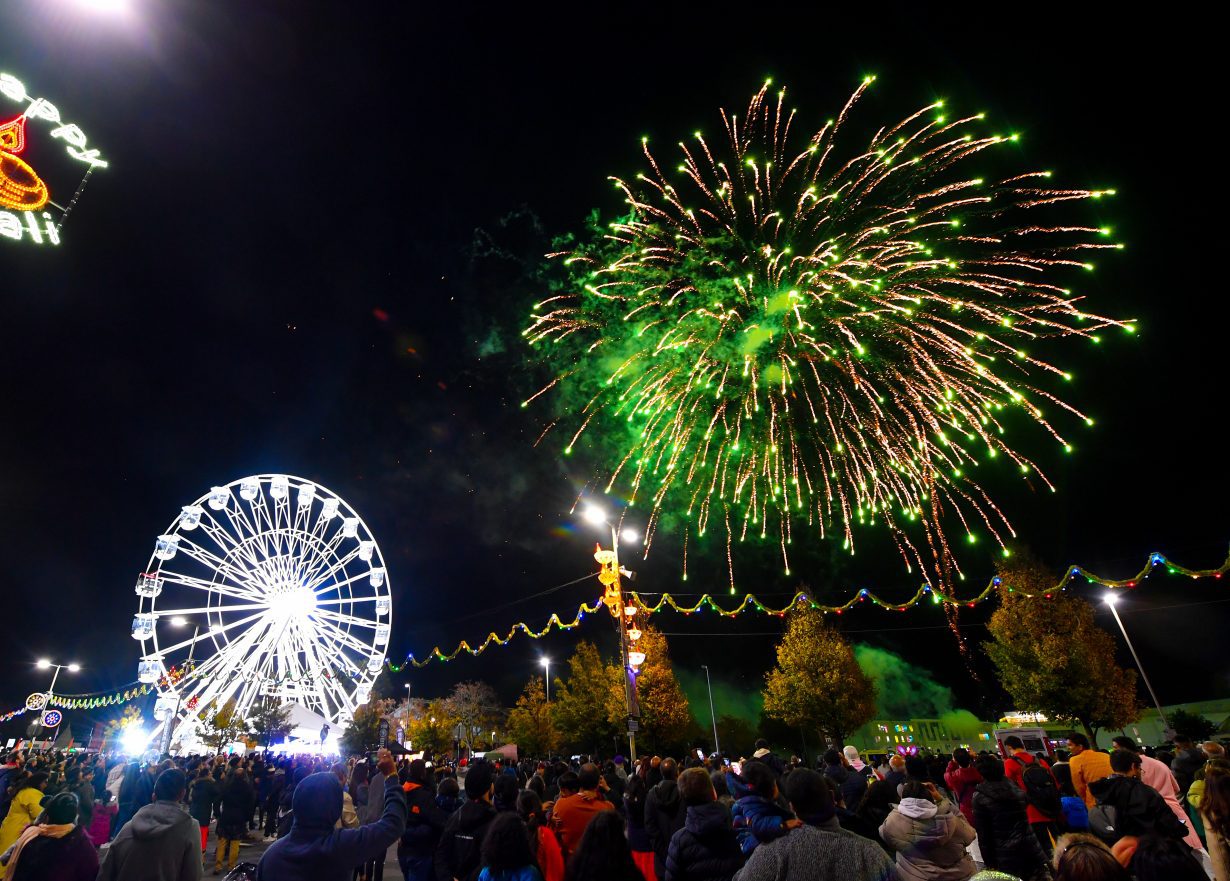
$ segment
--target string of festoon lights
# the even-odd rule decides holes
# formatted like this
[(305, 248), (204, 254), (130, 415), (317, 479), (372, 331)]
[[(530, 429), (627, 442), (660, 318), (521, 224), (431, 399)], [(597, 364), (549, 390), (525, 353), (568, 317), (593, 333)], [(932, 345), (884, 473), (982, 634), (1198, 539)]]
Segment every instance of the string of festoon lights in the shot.
[[(972, 608), (997, 596), (1000, 590), (1031, 598), (1050, 598), (1076, 584), (1094, 585), (1113, 590), (1132, 590), (1161, 568), (1168, 574), (1192, 578), (1220, 578), (1230, 570), (1230, 553), (1218, 567), (1200, 569), (1183, 566), (1160, 553), (1152, 553), (1139, 572), (1129, 578), (1117, 579), (1107, 578), (1076, 565), (1068, 567), (1061, 579), (1050, 590), (1030, 592), (1004, 582), (999, 576), (993, 577), (976, 596), (962, 598), (936, 590), (928, 584), (921, 585), (910, 599), (903, 602), (891, 602), (866, 589), (859, 589), (843, 603), (834, 605), (820, 603), (805, 591), (797, 591), (786, 604), (775, 608), (749, 593), (734, 607), (724, 607), (712, 595), (705, 593), (692, 604), (682, 602), (670, 593), (657, 594), (629, 592), (625, 615), (655, 614), (666, 608), (688, 615), (709, 609), (724, 617), (735, 617), (750, 610), (780, 617), (802, 604), (826, 613), (841, 614), (867, 601), (884, 610), (903, 612), (921, 603), (963, 605)], [(565, 621), (557, 613), (550, 616), (545, 625), (537, 629), (522, 621), (514, 624), (503, 637), (492, 631), (477, 647), (463, 640), (448, 654), (436, 645), (422, 659), (409, 652), (401, 664), (386, 659), (387, 668), (398, 673), (409, 667), (422, 668), (434, 663), (452, 661), (464, 653), (476, 658), (492, 646), (506, 646), (520, 633), (537, 641), (554, 630), (564, 631), (576, 629), (585, 617), (604, 608), (604, 599), (600, 597), (591, 603), (582, 603), (571, 620)], [(65, 709), (91, 709), (121, 704), (158, 691), (153, 683), (131, 683), (114, 692), (51, 696), (50, 705)], [(173, 667), (166, 676), (173, 682), (191, 679), (193, 672)], [(26, 706), (0, 714), (0, 724), (28, 712)]]

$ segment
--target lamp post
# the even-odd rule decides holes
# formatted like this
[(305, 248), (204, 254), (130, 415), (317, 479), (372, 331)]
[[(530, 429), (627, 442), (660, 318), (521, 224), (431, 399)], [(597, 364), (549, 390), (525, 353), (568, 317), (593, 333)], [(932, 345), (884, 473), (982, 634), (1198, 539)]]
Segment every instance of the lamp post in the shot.
[[(36, 664), (37, 668), (45, 670), (54, 668), (53, 678), (47, 690), (44, 694), (44, 708), (50, 707), (51, 700), (54, 694), (54, 689), (61, 670), (66, 669), (70, 672), (75, 673), (81, 669), (80, 665), (76, 663), (62, 664), (54, 664), (49, 659), (43, 658), (38, 660)], [(44, 728), (40, 714), (39, 723), (39, 733), (41, 734)]]
[(1170, 727), (1158, 698), (1122, 622), (1117, 610), (1118, 595), (1109, 592), (1105, 597), (1105, 602), (1109, 607), (1125, 641), (1128, 646), (1137, 667), (1144, 681), (1160, 717), (1164, 730), (1168, 731)]
[[(606, 513), (602, 508), (591, 504), (584, 509), (582, 516), (589, 522), (597, 526), (606, 525), (611, 531), (611, 551), (603, 551), (600, 546), (594, 557), (602, 567), (599, 577), (607, 591), (604, 599), (618, 623), (621, 665), (623, 673), (628, 729), (628, 738), (631, 762), (636, 763), (636, 731), (639, 726), (639, 705), (637, 701), (635, 681), (632, 667), (629, 662), (630, 653), (628, 644), (627, 611), (630, 607), (625, 606), (620, 577), (622, 573), (618, 557), (620, 530), (607, 519)], [(625, 540), (634, 541), (637, 537), (635, 531), (626, 528), (622, 533)]]
[[(181, 701), (180, 689), (176, 683), (170, 683), (175, 689), (176, 699), (175, 708), (172, 715), (165, 721), (161, 747), (159, 751), (160, 755), (169, 753), (173, 730), (177, 719)], [(195, 644), (199, 635), (200, 623), (194, 623), (194, 630), (192, 640), (189, 647), (189, 655), (185, 664), (185, 676), (193, 663)], [(175, 616), (169, 620), (173, 627), (185, 627), (189, 623), (187, 619), (181, 616)]]
[(545, 697), (548, 707), (550, 703), (550, 685), (549, 672), (551, 661), (549, 657), (542, 657), (541, 663), (545, 671)]
[(708, 665), (701, 665), (705, 672), (709, 698), (714, 737), (714, 752), (720, 755), (720, 749), (713, 698), (709, 669)]

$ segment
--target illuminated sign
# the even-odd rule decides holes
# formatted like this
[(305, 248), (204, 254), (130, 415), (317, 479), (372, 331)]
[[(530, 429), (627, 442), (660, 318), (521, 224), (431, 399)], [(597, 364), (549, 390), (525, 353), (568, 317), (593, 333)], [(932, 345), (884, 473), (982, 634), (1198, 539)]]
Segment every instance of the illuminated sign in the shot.
[[(59, 109), (47, 99), (30, 96), (21, 81), (6, 73), (0, 73), (0, 96), (24, 106), (18, 115), (8, 120), (0, 102), (0, 237), (42, 245), (60, 245), (60, 229), (94, 169), (108, 166), (97, 148), (90, 147), (83, 131), (77, 125), (64, 120)], [(45, 159), (33, 161), (26, 149), (37, 140), (62, 143), (75, 168), (82, 169), (82, 177), (70, 199), (65, 202), (56, 202), (45, 175), (35, 168), (47, 163)]]

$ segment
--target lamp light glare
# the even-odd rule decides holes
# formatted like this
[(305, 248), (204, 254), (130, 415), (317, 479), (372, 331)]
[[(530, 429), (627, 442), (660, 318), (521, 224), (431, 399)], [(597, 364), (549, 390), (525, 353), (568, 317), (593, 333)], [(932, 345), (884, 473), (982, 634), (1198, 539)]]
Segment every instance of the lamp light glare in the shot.
[(636, 530), (629, 528), (624, 528), (620, 534), (621, 540), (627, 543), (632, 544), (639, 541), (639, 534)]
[(187, 625), (188, 621), (185, 617), (176, 615), (169, 619), (169, 623), (173, 626), (178, 627), (183, 627)]
[(141, 754), (145, 749), (148, 739), (148, 733), (140, 726), (135, 725), (126, 729), (121, 738), (122, 748), (127, 755), (134, 756)]
[(1104, 601), (1109, 605), (1114, 605), (1118, 603), (1119, 598), (1117, 594), (1111, 593), (1107, 593), (1104, 598)]
[(544, 668), (549, 668), (551, 661), (549, 657), (543, 657), (540, 662)]
[(74, 663), (70, 663), (66, 668), (71, 672), (79, 672), (81, 668), (80, 664)]
[(37, 667), (40, 669), (49, 669), (52, 665), (50, 660), (44, 658), (37, 661)]

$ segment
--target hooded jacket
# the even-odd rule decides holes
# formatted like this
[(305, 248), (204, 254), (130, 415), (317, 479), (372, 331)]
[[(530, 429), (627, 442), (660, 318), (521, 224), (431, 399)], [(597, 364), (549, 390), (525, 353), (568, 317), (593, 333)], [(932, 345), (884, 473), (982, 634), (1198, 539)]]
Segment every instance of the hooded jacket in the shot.
[(1158, 793), (1138, 779), (1119, 775), (1113, 775), (1089, 784), (1089, 789), (1098, 804), (1113, 806), (1116, 812), (1114, 837), (1141, 836), (1152, 834), (1181, 839), (1185, 838), (1188, 832), (1187, 825), (1178, 819)]
[(964, 767), (960, 766), (955, 760), (950, 760), (944, 774), (944, 781), (956, 800), (960, 811), (967, 821), (973, 823), (972, 800), (976, 786), (984, 780), (978, 770), (971, 765)]
[(494, 806), (485, 800), (469, 800), (447, 820), (434, 856), (434, 869), (438, 881), (473, 881), (477, 876), (481, 867), (481, 846), (487, 830), (496, 815)]
[(715, 802), (687, 807), (684, 826), (674, 834), (669, 845), (666, 863), (665, 881), (730, 881), (743, 864), (744, 857), (732, 827), (730, 812), (719, 802)]
[(434, 795), (428, 787), (412, 782), (407, 782), (403, 786), (407, 807), (407, 821), (406, 828), (399, 842), (398, 853), (412, 859), (429, 859), (433, 857), (437, 844), (446, 825), (447, 818), (438, 806)]
[(1024, 791), (1006, 779), (992, 781), (984, 781), (976, 785), (971, 801), (971, 807), (980, 850), (986, 867), (1023, 878), (1032, 878), (1048, 861), (1028, 821)]
[(202, 876), (200, 828), (198, 823), (175, 802), (157, 801), (139, 809), (120, 830), (103, 857), (97, 881), (194, 881)]
[(293, 820), (288, 834), (274, 842), (264, 854), (258, 865), (256, 881), (349, 881), (356, 866), (381, 855), (403, 834), (406, 818), (406, 803), (395, 777), (386, 783), (384, 812), (378, 820), (354, 829), (337, 829), (335, 825), (342, 812), (342, 787), (336, 776), (328, 771), (309, 775), (295, 786), (292, 802)]
[(975, 831), (949, 800), (943, 799), (937, 804), (923, 798), (903, 798), (886, 819), (880, 829), (881, 838), (897, 852), (896, 863), (900, 881), (965, 881), (975, 874), (977, 868), (965, 848), (977, 837)]
[(645, 804), (645, 818), (644, 827), (654, 851), (655, 872), (659, 878), (665, 878), (666, 858), (673, 835), (684, 825), (686, 814), (675, 780), (664, 779), (649, 790)]

